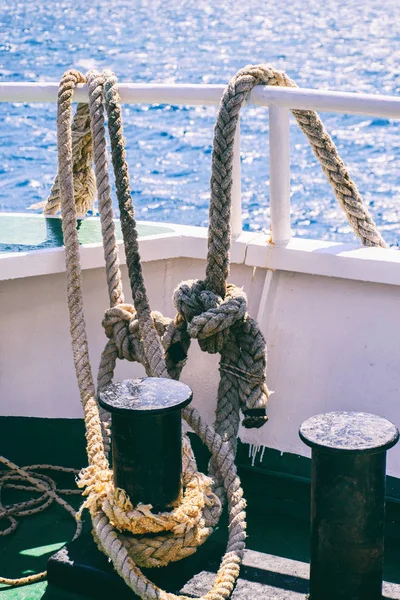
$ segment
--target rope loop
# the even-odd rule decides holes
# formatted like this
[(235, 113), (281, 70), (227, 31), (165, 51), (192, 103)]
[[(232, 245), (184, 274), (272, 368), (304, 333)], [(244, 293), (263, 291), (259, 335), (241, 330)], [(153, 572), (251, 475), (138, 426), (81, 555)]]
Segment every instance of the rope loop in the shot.
[[(4, 457), (0, 456), (0, 463), (7, 468), (0, 471), (0, 523), (6, 520), (7, 527), (0, 529), (0, 537), (14, 532), (18, 526), (18, 518), (33, 515), (43, 511), (55, 501), (70, 514), (76, 523), (75, 539), (79, 536), (82, 528), (81, 522), (76, 520), (76, 513), (72, 506), (65, 501), (59, 494), (71, 495), (75, 494), (80, 495), (80, 491), (76, 489), (59, 489), (54, 479), (39, 471), (48, 470), (76, 475), (79, 471), (72, 468), (60, 467), (44, 464), (31, 465), (26, 467), (20, 467)], [(38, 582), (46, 578), (46, 571), (13, 579), (0, 576), (0, 583), (9, 586), (19, 586)], [(10, 489), (27, 492), (36, 496), (27, 500), (11, 504), (5, 504), (2, 498), (2, 494), (5, 489)]]
[[(230, 225), (231, 209), (232, 175), (234, 138), (241, 108), (247, 101), (251, 90), (258, 85), (297, 87), (296, 83), (283, 72), (266, 63), (259, 65), (249, 65), (240, 70), (230, 81), (222, 97), (214, 130), (211, 179), (210, 184), (210, 199), (208, 249), (206, 276), (206, 287), (224, 298), (227, 278), (229, 274), (231, 231)], [(323, 171), (354, 232), (360, 238), (363, 245), (385, 247), (385, 243), (360, 195), (358, 190), (341, 158), (333, 141), (327, 132), (319, 116), (315, 111), (305, 110), (291, 110), (293, 115), (307, 138), (315, 155), (320, 163)]]

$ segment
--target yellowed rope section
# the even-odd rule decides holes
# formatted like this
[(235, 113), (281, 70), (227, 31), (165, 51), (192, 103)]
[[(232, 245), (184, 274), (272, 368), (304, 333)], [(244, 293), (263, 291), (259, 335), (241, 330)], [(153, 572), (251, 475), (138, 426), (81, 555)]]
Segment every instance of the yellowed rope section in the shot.
[[(82, 471), (78, 485), (85, 489), (86, 501), (79, 512), (88, 507), (93, 516), (101, 508), (108, 518), (112, 526), (122, 533), (129, 532), (139, 537), (125, 538), (129, 545), (129, 553), (137, 565), (145, 567), (165, 566), (170, 562), (174, 562), (193, 554), (200, 545), (209, 537), (218, 521), (221, 511), (221, 503), (212, 490), (212, 479), (198, 472), (191, 449), (189, 439), (184, 434), (182, 463), (184, 495), (169, 512), (153, 513), (151, 505), (140, 504), (134, 507), (126, 493), (120, 489), (114, 489), (111, 470), (100, 474), (92, 465)], [(162, 534), (157, 537), (152, 534)]]

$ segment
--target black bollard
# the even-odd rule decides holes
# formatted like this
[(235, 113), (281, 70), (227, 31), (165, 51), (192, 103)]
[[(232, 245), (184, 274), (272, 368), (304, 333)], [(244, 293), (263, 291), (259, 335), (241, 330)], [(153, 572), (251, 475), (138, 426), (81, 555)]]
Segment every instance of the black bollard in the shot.
[(386, 451), (397, 443), (399, 435), (397, 428), (387, 420), (371, 414), (352, 412), (334, 412), (315, 416), (305, 421), (300, 428), (300, 437), (312, 450), (311, 535), (310, 600), (381, 600), (384, 540), (385, 488), (386, 470)]
[(167, 510), (179, 497), (181, 492), (182, 444), (181, 410), (190, 403), (193, 391), (186, 385), (171, 379), (159, 378), (141, 378), (109, 384), (99, 393), (99, 404), (112, 414), (112, 454), (114, 486), (126, 490), (133, 505), (140, 503), (152, 505), (155, 511)]

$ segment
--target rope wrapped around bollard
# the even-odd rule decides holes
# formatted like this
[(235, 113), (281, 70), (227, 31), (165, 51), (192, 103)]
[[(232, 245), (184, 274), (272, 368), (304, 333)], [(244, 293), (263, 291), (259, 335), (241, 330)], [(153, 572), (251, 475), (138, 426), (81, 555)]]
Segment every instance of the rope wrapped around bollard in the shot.
[[(85, 413), (89, 467), (82, 473), (80, 483), (88, 497), (86, 505), (91, 511), (95, 538), (99, 546), (112, 560), (115, 568), (135, 592), (143, 598), (163, 597), (174, 598), (153, 585), (138, 569), (138, 564), (152, 566), (189, 555), (208, 536), (220, 513), (223, 487), (227, 495), (230, 518), (230, 526), (228, 546), (213, 588), (206, 597), (227, 598), (234, 587), (243, 553), (245, 536), (245, 504), (234, 462), (233, 444), (229, 440), (232, 433), (228, 428), (225, 441), (219, 433), (203, 422), (199, 414), (192, 408), (184, 409), (184, 417), (207, 446), (212, 454), (212, 469), (221, 484), (211, 492), (209, 479), (194, 472), (192, 479), (197, 480), (196, 485), (187, 483), (184, 494), (202, 497), (201, 528), (189, 527), (190, 519), (184, 516), (185, 528), (177, 535), (166, 533), (143, 539), (124, 536), (114, 525), (127, 531), (124, 524), (141, 506), (133, 508), (124, 494), (113, 486), (103, 441), (108, 444), (108, 424), (100, 418), (89, 361), (80, 282), (81, 277), (75, 224), (76, 220), (72, 171), (72, 150), (70, 126), (72, 94), (74, 87), (84, 79), (77, 71), (65, 73), (60, 86), (58, 118), (59, 176), (62, 202), (63, 230), (66, 249), (68, 293), (74, 360)], [(143, 281), (124, 153), (119, 102), (116, 96), (116, 82), (112, 75), (92, 72), (87, 75), (96, 178), (99, 191), (99, 204), (103, 233), (111, 309), (117, 309), (124, 302), (117, 254), (105, 150), (104, 119), (102, 96), (104, 88), (120, 210), (135, 309), (127, 309), (127, 313), (137, 317), (138, 354), (144, 356), (144, 364), (148, 375), (169, 377), (160, 338), (154, 325)], [(128, 322), (128, 331), (132, 335), (132, 320), (117, 320), (111, 327), (113, 333), (104, 351), (99, 372), (100, 388), (111, 381), (118, 352), (115, 340)], [(136, 512), (134, 529), (153, 529), (156, 518), (147, 515), (147, 521)], [(184, 479), (195, 464), (191, 449), (186, 446), (189, 458), (184, 468)], [(169, 528), (176, 513), (163, 516)], [(138, 548), (140, 544), (146, 546), (142, 558)], [(184, 501), (176, 511), (182, 511)], [(197, 506), (192, 501), (192, 512)], [(171, 340), (175, 337), (170, 328)]]
[[(189, 555), (206, 539), (217, 521), (226, 495), (229, 512), (229, 538), (226, 551), (212, 589), (203, 598), (209, 600), (222, 600), (230, 596), (238, 576), (245, 543), (245, 504), (234, 461), (241, 409), (246, 427), (261, 427), (267, 419), (265, 410), (269, 394), (266, 382), (266, 345), (258, 324), (247, 314), (247, 299), (242, 290), (227, 282), (229, 264), (233, 142), (240, 109), (252, 88), (258, 84), (296, 86), (285, 74), (264, 64), (244, 68), (231, 80), (222, 98), (214, 134), (207, 266), (205, 279), (182, 282), (174, 292), (175, 318), (170, 319), (151, 311), (144, 284), (125, 153), (120, 104), (116, 79), (111, 72), (89, 72), (86, 78), (76, 70), (66, 71), (60, 83), (57, 114), (59, 166), (57, 177), (43, 212), (53, 214), (61, 207), (66, 260), (68, 302), (74, 363), (86, 422), (89, 467), (82, 471), (79, 484), (87, 498), (84, 504), (91, 512), (95, 540), (130, 587), (141, 597), (168, 600), (182, 597), (160, 590), (145, 577), (137, 566), (158, 566)], [(98, 390), (111, 383), (117, 358), (141, 362), (149, 376), (178, 378), (185, 363), (191, 340), (196, 338), (203, 351), (221, 354), (220, 373), (215, 429), (205, 423), (194, 408), (184, 408), (183, 417), (211, 451), (210, 478), (198, 473), (190, 444), (184, 439), (183, 466), (185, 489), (182, 503), (168, 514), (154, 515), (149, 506), (133, 506), (125, 493), (114, 487), (107, 457), (110, 443), (109, 415), (98, 405), (90, 364), (83, 308), (82, 281), (76, 225), (77, 215), (93, 204), (94, 173), (89, 166), (93, 155), (110, 303), (103, 322), (108, 341), (102, 355), (98, 376)], [(384, 246), (384, 242), (322, 123), (315, 111), (291, 111), (306, 135), (354, 230), (365, 245)], [(134, 305), (127, 304), (124, 299), (114, 225), (106, 149), (104, 104), (107, 114), (122, 231)], [(89, 109), (81, 104), (71, 125), (73, 91), (78, 84), (86, 81), (89, 88)], [(122, 533), (129, 532), (141, 535), (137, 538)]]

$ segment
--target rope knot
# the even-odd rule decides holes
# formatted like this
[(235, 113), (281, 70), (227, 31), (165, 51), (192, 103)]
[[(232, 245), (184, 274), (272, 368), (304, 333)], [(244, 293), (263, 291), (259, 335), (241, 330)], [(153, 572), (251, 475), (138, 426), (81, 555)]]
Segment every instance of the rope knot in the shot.
[(189, 280), (180, 284), (174, 293), (173, 299), (174, 305), (178, 312), (185, 320), (187, 324), (187, 330), (190, 337), (197, 339), (202, 350), (211, 353), (221, 352), (229, 336), (234, 324), (244, 319), (247, 309), (247, 298), (243, 290), (232, 284), (228, 284), (226, 294), (224, 298), (207, 289), (204, 280)]
[[(145, 368), (147, 373), (151, 372), (146, 356), (137, 312), (132, 304), (120, 304), (116, 306), (106, 310), (102, 323), (107, 337), (114, 343), (119, 359), (140, 362)], [(164, 350), (168, 373), (173, 379), (178, 379), (187, 358), (187, 354), (190, 343), (190, 338), (186, 328), (186, 323), (179, 314), (173, 319), (163, 316), (159, 311), (152, 311), (151, 316), (155, 330), (161, 340), (161, 344)]]
[(136, 316), (136, 312), (133, 306), (129, 304), (121, 304), (106, 310), (102, 323), (107, 337), (114, 342), (118, 353), (118, 358), (133, 361), (142, 359), (142, 352), (139, 346), (136, 334), (138, 330), (138, 325)]

